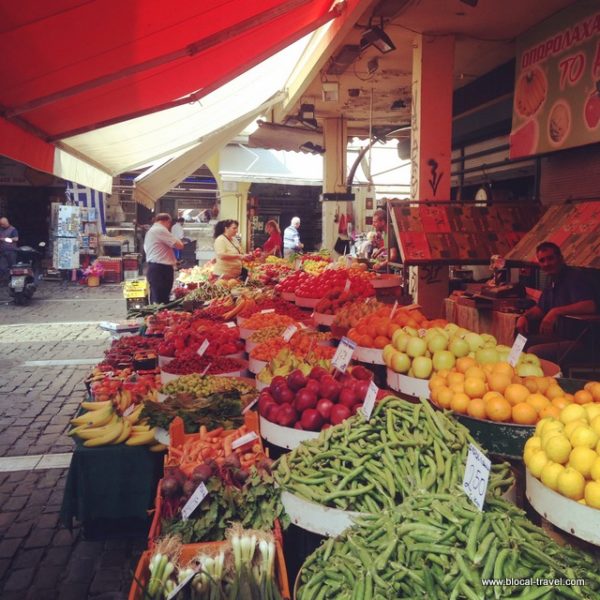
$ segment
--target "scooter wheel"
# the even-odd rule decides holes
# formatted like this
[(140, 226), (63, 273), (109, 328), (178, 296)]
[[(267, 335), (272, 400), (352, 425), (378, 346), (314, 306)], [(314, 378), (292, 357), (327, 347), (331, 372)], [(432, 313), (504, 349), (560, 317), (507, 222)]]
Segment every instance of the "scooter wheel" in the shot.
[(14, 299), (16, 305), (25, 305), (27, 302), (27, 298), (22, 294), (15, 294)]

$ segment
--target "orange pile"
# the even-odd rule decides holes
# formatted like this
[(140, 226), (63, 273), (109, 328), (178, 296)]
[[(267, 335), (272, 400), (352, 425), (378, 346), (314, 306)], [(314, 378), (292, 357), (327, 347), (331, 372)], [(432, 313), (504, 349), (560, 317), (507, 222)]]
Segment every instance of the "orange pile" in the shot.
[(505, 362), (483, 365), (479, 365), (470, 357), (458, 358), (455, 368), (450, 371), (440, 371), (431, 377), (429, 384), (432, 401), (439, 406), (474, 418), (528, 425), (535, 425), (542, 417), (558, 417), (562, 408), (571, 403), (584, 404), (595, 401), (600, 403), (600, 382), (590, 382), (581, 390), (577, 391), (574, 395), (566, 393), (553, 377), (518, 377), (512, 366)]
[(418, 309), (408, 310), (401, 308), (396, 309), (393, 319), (389, 319), (392, 309), (389, 305), (380, 308), (358, 320), (355, 326), (350, 329), (347, 336), (362, 347), (383, 349), (386, 345), (390, 344), (394, 332), (404, 326), (416, 329), (426, 329), (434, 327), (444, 327), (448, 322), (443, 319), (428, 320)]
[(259, 329), (267, 327), (281, 326), (294, 324), (297, 322), (293, 318), (287, 315), (282, 315), (272, 312), (268, 313), (256, 313), (243, 322), (242, 327), (248, 329)]

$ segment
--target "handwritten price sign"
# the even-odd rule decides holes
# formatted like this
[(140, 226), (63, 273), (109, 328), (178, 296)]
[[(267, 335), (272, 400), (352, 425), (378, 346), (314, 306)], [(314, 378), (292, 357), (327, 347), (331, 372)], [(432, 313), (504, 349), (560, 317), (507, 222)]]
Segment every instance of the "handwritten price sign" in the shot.
[(331, 363), (333, 367), (343, 373), (345, 372), (352, 358), (353, 353), (356, 347), (356, 343), (343, 336), (332, 359)]
[(463, 482), (463, 489), (467, 495), (480, 510), (483, 510), (490, 472), (491, 466), (490, 460), (476, 447), (472, 444), (469, 444), (467, 460)]

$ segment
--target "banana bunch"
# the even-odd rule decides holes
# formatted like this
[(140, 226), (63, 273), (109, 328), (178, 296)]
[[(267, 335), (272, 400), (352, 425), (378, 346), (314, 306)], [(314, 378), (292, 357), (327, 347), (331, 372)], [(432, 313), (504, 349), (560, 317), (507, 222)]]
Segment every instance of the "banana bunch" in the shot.
[(102, 402), (82, 402), (81, 406), (86, 412), (70, 421), (75, 427), (67, 434), (84, 440), (83, 445), (87, 447), (96, 447), (124, 443), (128, 445), (151, 445), (151, 450), (160, 451), (166, 448), (162, 444), (158, 444), (154, 437), (155, 429), (144, 423), (138, 423), (143, 407), (142, 402), (126, 415), (117, 411), (112, 401)]

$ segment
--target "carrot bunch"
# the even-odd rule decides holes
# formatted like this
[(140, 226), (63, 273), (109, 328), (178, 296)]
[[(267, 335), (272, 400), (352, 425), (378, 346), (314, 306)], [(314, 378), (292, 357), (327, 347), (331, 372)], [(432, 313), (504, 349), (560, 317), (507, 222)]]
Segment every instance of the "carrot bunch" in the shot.
[(246, 424), (235, 430), (227, 430), (221, 427), (209, 431), (202, 425), (198, 434), (187, 435), (183, 445), (179, 447), (169, 446), (166, 466), (179, 466), (182, 472), (190, 476), (195, 467), (209, 460), (213, 460), (220, 466), (224, 463), (225, 459), (234, 454), (238, 456), (242, 468), (248, 469), (265, 456), (259, 437), (233, 450), (233, 442), (252, 431)]

